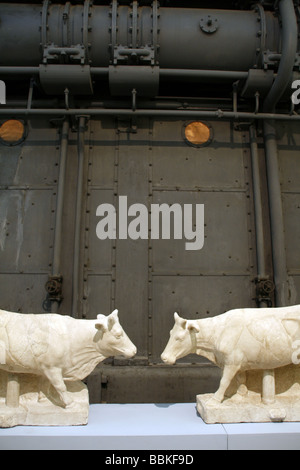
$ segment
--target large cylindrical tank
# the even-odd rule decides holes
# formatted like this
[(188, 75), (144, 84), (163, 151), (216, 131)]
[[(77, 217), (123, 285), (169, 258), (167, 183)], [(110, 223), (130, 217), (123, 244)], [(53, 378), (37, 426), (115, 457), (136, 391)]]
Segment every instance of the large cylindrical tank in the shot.
[[(152, 65), (158, 65), (162, 68), (199, 69), (247, 71), (251, 68), (262, 68), (262, 51), (280, 52), (280, 30), (279, 19), (271, 12), (264, 12), (261, 7), (250, 11), (217, 10), (182, 8), (161, 8), (150, 6), (139, 7), (136, 1), (132, 6), (119, 6), (113, 2), (112, 6), (93, 5), (86, 1), (82, 5), (60, 4), (50, 4), (47, 0), (41, 5), (6, 3), (0, 5), (0, 66), (37, 66), (45, 60), (45, 46), (50, 45), (65, 47), (83, 45), (85, 49), (85, 63), (95, 67), (107, 67), (114, 62), (115, 52), (119, 47), (132, 48), (152, 48), (153, 56)], [(7, 47), (14, 43), (14, 48)]]

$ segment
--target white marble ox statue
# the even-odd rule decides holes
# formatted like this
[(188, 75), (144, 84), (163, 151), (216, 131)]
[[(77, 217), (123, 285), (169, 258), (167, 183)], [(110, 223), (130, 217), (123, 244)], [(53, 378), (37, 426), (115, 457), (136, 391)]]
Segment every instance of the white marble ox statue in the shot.
[(136, 354), (137, 350), (120, 325), (117, 310), (107, 317), (99, 314), (95, 320), (83, 320), (55, 314), (20, 314), (0, 310), (0, 369), (16, 374), (33, 374), (47, 378), (57, 392), (65, 408), (73, 407), (72, 395), (67, 390), (65, 381), (76, 381), (81, 380), (88, 376), (101, 361), (111, 356), (121, 355), (129, 359)]
[(300, 305), (291, 307), (275, 308), (240, 309), (230, 311), (215, 317), (197, 320), (185, 320), (175, 313), (175, 325), (170, 334), (170, 339), (161, 357), (164, 362), (171, 365), (175, 364), (176, 360), (192, 353), (205, 357), (218, 366), (223, 372), (219, 388), (210, 401), (217, 403), (223, 402), (226, 392), (235, 376), (237, 377), (241, 395), (245, 395), (246, 371), (259, 369), (263, 371), (263, 378), (262, 399), (265, 404), (274, 402), (275, 390), (274, 369), (292, 364), (295, 353), (295, 346), (300, 345)]

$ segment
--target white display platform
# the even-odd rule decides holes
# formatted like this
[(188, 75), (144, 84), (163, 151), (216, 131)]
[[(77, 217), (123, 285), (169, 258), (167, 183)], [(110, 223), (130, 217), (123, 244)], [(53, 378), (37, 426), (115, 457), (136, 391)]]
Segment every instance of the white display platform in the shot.
[(63, 427), (39, 427), (19, 426), (7, 429), (0, 429), (0, 450), (104, 450), (111, 451), (124, 450), (128, 451), (133, 450), (200, 450), (274, 449), (300, 450), (300, 423), (225, 424), (206, 425), (197, 413), (195, 404), (128, 404), (124, 405), (108, 404), (90, 405), (89, 425), (85, 426)]

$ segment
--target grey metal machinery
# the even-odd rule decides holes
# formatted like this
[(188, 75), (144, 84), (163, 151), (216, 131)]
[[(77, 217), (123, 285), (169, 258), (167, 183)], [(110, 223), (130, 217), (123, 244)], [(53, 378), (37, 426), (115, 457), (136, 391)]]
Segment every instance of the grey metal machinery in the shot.
[(93, 94), (93, 81), (100, 77), (108, 78), (111, 94), (115, 96), (131, 94), (134, 87), (140, 96), (154, 96), (158, 94), (160, 79), (204, 80), (213, 78), (217, 80), (247, 78), (242, 95), (249, 95), (258, 91), (263, 94), (270, 90), (280, 58), (281, 48), (281, 30), (278, 16), (272, 11), (267, 11), (258, 3), (251, 11), (159, 7), (158, 1), (141, 7), (136, 0), (129, 5), (121, 5), (115, 0), (109, 5), (98, 5), (89, 0), (74, 5), (69, 2), (62, 4), (53, 3), (49, 0), (37, 5), (8, 3), (1, 4), (1, 65), (6, 67), (1, 72), (10, 73), (9, 67), (25, 67), (21, 69), (11, 69), (12, 73), (38, 73), (43, 90), (48, 94), (63, 93), (66, 87), (74, 94)]
[[(176, 311), (189, 318), (220, 314), (233, 307), (283, 305), (300, 302), (300, 231), (299, 222), (300, 193), (299, 152), (300, 140), (298, 107), (291, 100), (293, 82), (299, 79), (298, 1), (204, 0), (121, 1), (83, 0), (66, 2), (46, 1), (0, 2), (0, 79), (6, 85), (6, 104), (0, 104), (0, 275), (1, 309), (39, 313), (46, 310), (88, 319), (118, 308), (125, 328), (139, 350), (137, 357), (129, 363), (117, 358), (102, 365), (88, 381), (92, 401), (153, 402), (193, 401), (196, 393), (211, 391), (218, 382), (218, 371), (208, 363), (196, 361), (194, 356), (172, 368), (161, 364), (160, 358)], [(205, 248), (196, 252), (185, 251), (183, 240), (117, 239), (100, 241), (96, 235), (98, 205), (102, 203), (117, 205), (121, 195), (128, 196), (128, 204), (141, 203), (148, 207), (155, 203), (205, 204)], [(207, 137), (193, 140), (188, 133), (201, 125)]]

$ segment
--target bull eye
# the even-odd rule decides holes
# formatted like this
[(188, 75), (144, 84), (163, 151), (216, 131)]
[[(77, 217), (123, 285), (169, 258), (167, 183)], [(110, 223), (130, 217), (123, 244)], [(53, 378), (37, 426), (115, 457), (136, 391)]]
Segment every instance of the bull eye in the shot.
[(116, 331), (115, 337), (117, 340), (121, 339), (122, 335), (123, 337), (123, 332), (122, 331), (118, 331), (117, 333)]
[(184, 336), (180, 335), (179, 335), (177, 336), (176, 336), (175, 340), (181, 342), (184, 340)]

